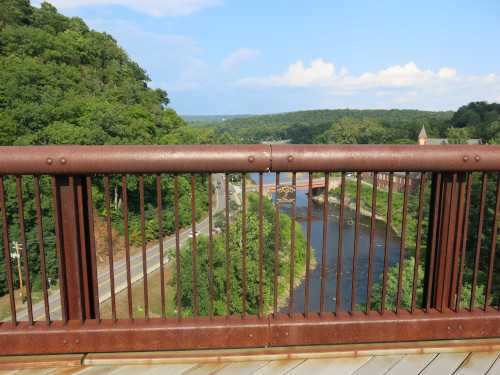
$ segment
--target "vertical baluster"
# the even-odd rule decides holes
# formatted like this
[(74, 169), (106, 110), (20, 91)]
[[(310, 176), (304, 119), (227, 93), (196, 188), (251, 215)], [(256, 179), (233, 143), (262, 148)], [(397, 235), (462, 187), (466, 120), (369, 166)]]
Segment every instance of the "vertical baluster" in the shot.
[(191, 173), (191, 209), (192, 231), (192, 250), (193, 272), (193, 306), (195, 321), (198, 317), (198, 306), (197, 283), (197, 257), (196, 246), (197, 242), (196, 229), (196, 207), (195, 184), (195, 175)]
[(123, 204), (124, 226), (125, 248), (126, 265), (127, 275), (127, 292), (128, 308), (129, 318), (130, 322), (133, 322), (132, 292), (131, 275), (130, 249), (129, 225), (128, 218), (128, 199), (127, 188), (126, 175), (122, 175), (122, 188)]
[(426, 275), (428, 275), (428, 283), (424, 295), (426, 313), (430, 313), (433, 286), (435, 255), (436, 251), (437, 233), (438, 222), (440, 201), (442, 173), (437, 173), (433, 178), (433, 195), (431, 199), (431, 208), (433, 212), (429, 225), (432, 223), (432, 236), (430, 240), (430, 247), (431, 251), (429, 253), (429, 246), (427, 247), (426, 262)]
[(457, 288), (457, 292), (456, 305), (455, 309), (457, 312), (460, 308), (461, 300), (461, 294), (463, 278), (465, 261), (465, 256), (467, 245), (468, 228), (470, 207), (471, 196), (472, 180), (472, 173), (468, 173), (467, 180), (466, 196), (465, 205), (465, 214), (463, 226), (462, 244), (460, 258), (460, 264), (458, 277)]
[(307, 233), (307, 239), (306, 262), (306, 267), (305, 290), (305, 309), (304, 313), (306, 318), (308, 317), (309, 309), (309, 296), (310, 274), (310, 259), (311, 239), (311, 235), (312, 211), (313, 179), (313, 173), (309, 171), (309, 183), (308, 190), (309, 188), (308, 201), (308, 210)]
[(178, 178), (178, 174), (174, 174), (174, 191), (175, 225), (176, 247), (176, 259), (177, 281), (177, 299), (178, 321), (181, 322), (182, 320), (182, 315), (181, 292), (181, 279), (180, 274), (181, 270), (180, 267), (181, 257), (180, 252), (179, 213), (179, 207)]
[[(87, 258), (87, 249), (86, 236), (82, 235), (80, 236), (79, 257), (79, 262), (81, 266), (81, 286), (79, 291), (82, 295), (81, 301), (83, 302), (83, 306), (80, 308), (81, 312), (80, 319), (80, 324), (83, 324), (85, 319), (91, 317), (91, 294), (89, 286), (89, 274), (86, 270), (90, 271)], [(84, 187), (82, 183), (81, 177), (79, 177), (78, 181), (75, 185), (77, 205), (78, 209), (77, 213), (78, 215), (78, 233), (84, 234), (86, 230), (84, 207)]]
[(242, 234), (242, 273), (243, 271), (242, 278), (242, 313), (244, 319), (246, 315), (246, 190), (246, 173), (243, 173), (242, 176)]
[(320, 312), (320, 316), (323, 316), (324, 310), (325, 289), (326, 275), (326, 263), (327, 243), (328, 221), (328, 216), (329, 204), (328, 199), (329, 191), (328, 193), (329, 183), (329, 173), (325, 173), (325, 182), (324, 205), (324, 209), (323, 232), (322, 255), (322, 266), (321, 289)]
[[(457, 223), (457, 190), (459, 190), (457, 183), (457, 174), (453, 172), (451, 184), (448, 182), (443, 188), (443, 197), (445, 197), (445, 202), (442, 209), (443, 215), (441, 215), (446, 217), (443, 221), (442, 229), (445, 233), (440, 235), (444, 238), (440, 241), (441, 253), (437, 260), (439, 263), (439, 268), (442, 273), (436, 280), (441, 280), (441, 286), (438, 290), (438, 303), (440, 301), (440, 311), (443, 313), (444, 309), (452, 306), (455, 295), (452, 279), (456, 274), (454, 276), (454, 269), (453, 260), (455, 255), (453, 250), (458, 233), (456, 233)], [(449, 181), (449, 176), (445, 179)], [(456, 277), (454, 281), (456, 282)]]
[(42, 282), (43, 295), (44, 299), (45, 315), (46, 324), (50, 326), (50, 313), (48, 295), (47, 285), (46, 268), (45, 259), (44, 240), (42, 220), (41, 204), (39, 182), (39, 177), (34, 175), (34, 183), (36, 203), (38, 235), (39, 249), (40, 259), (40, 263)]
[(488, 279), (486, 292), (484, 309), (487, 309), (491, 294), (492, 280), (494, 267), (495, 257), (496, 244), (496, 240), (498, 229), (498, 221), (500, 206), (500, 173), (497, 178), (497, 190), (496, 203), (493, 224), (492, 242), (491, 245), (490, 260), (488, 274)]
[(213, 205), (212, 186), (213, 188), (212, 174), (209, 174), (208, 179), (208, 186), (209, 208), (209, 273), (210, 295), (210, 320), (214, 320), (214, 289), (213, 258)]
[[(275, 256), (274, 279), (274, 316), (276, 317), (277, 313), (278, 297), (278, 290), (279, 258), (278, 260), (279, 252), (279, 213), (280, 207), (278, 199), (276, 197), (275, 214)], [(276, 172), (276, 189), (278, 188), (280, 181), (280, 172)]]
[(352, 277), (351, 305), (351, 314), (353, 314), (355, 310), (356, 296), (356, 290), (357, 268), (358, 249), (359, 239), (360, 212), (360, 205), (361, 183), (361, 172), (357, 172), (357, 182), (356, 205), (355, 227), (354, 244), (353, 260)]
[(420, 194), (419, 207), (418, 222), (417, 229), (416, 246), (415, 259), (414, 276), (413, 280), (412, 299), (411, 313), (414, 315), (417, 296), (418, 272), (419, 265), (420, 259), (421, 241), (423, 220), (423, 211), (424, 205), (425, 191), (426, 173), (422, 171), (421, 176)]
[(92, 271), (92, 279), (94, 303), (93, 309), (95, 312), (95, 318), (98, 323), (101, 322), (99, 306), (98, 280), (97, 271), (96, 250), (95, 241), (94, 220), (93, 205), (92, 190), (92, 186), (91, 177), (87, 175), (86, 179), (87, 191), (87, 198), (88, 224), (90, 240), (90, 244), (91, 256), (90, 256)]
[(26, 235), (25, 230), (24, 215), (24, 211), (22, 198), (21, 177), (16, 175), (17, 194), (18, 200), (18, 205), (19, 221), (21, 238), (22, 248), (23, 265), (24, 273), (26, 294), (29, 324), (33, 326), (33, 315), (32, 302), (29, 272), (29, 263), (27, 251)]
[(161, 306), (162, 314), (162, 319), (164, 323), (166, 321), (165, 302), (165, 286), (164, 263), (164, 254), (163, 239), (162, 216), (162, 205), (161, 182), (161, 175), (157, 173), (157, 197), (158, 221), (159, 243), (159, 253), (160, 275)]
[[(291, 236), (291, 247), (290, 270), (290, 282), (289, 287), (290, 285), (289, 306), (289, 316), (293, 318), (293, 308), (294, 286), (294, 273), (295, 251), (295, 225), (296, 209), (296, 205), (295, 200), (292, 205)], [(292, 183), (295, 188), (296, 186), (296, 172), (293, 172), (292, 177)]]
[(259, 319), (262, 319), (263, 315), (263, 174), (261, 171), (259, 174)]
[(387, 215), (386, 232), (385, 243), (384, 264), (383, 283), (381, 307), (382, 316), (385, 312), (385, 306), (387, 290), (387, 281), (388, 267), (390, 240), (391, 227), (392, 209), (392, 200), (394, 173), (390, 171), (389, 176), (389, 187), (388, 196)]
[(107, 229), (107, 231), (108, 259), (109, 257), (110, 284), (110, 288), (112, 308), (112, 320), (116, 323), (117, 319), (116, 310), (115, 283), (114, 270), (114, 260), (112, 244), (112, 232), (110, 210), (111, 210), (110, 205), (109, 180), (109, 177), (107, 174), (105, 177), (105, 192)]
[(146, 239), (145, 210), (144, 185), (144, 178), (142, 174), (139, 177), (140, 206), (141, 226), (142, 248), (142, 261), (143, 271), (144, 301), (145, 321), (148, 322), (149, 320), (148, 282), (147, 265)]
[(229, 319), (230, 315), (230, 244), (230, 225), (229, 204), (230, 200), (229, 199), (229, 174), (225, 172), (225, 196), (226, 212), (225, 210), (226, 218), (226, 318)]
[(481, 198), (479, 220), (477, 238), (476, 254), (474, 262), (474, 269), (472, 287), (471, 294), (470, 307), (470, 311), (473, 311), (476, 292), (477, 281), (479, 264), (481, 243), (482, 231), (484, 219), (484, 213), (486, 197), (487, 184), (487, 180), (488, 174), (483, 172)]
[(346, 177), (345, 172), (342, 172), (341, 183), (340, 211), (339, 220), (338, 252), (337, 263), (337, 277), (336, 300), (336, 311), (337, 316), (340, 311), (341, 287), (342, 265), (342, 259), (343, 237), (344, 211), (345, 207), (345, 189)]
[(458, 190), (454, 197), (454, 201), (457, 201), (458, 207), (455, 208), (457, 213), (454, 231), (450, 233), (452, 238), (450, 240), (453, 245), (451, 254), (452, 262), (452, 268), (450, 289), (448, 298), (450, 309), (455, 303), (455, 311), (458, 311), (459, 305), (457, 301), (458, 287), (458, 279), (460, 271), (460, 266), (461, 242), (465, 241), (466, 239), (463, 232), (464, 221), (464, 206), (466, 190), (466, 180), (467, 176), (464, 172), (456, 176), (459, 180), (458, 184), (454, 185)]
[(407, 213), (408, 209), (408, 197), (409, 191), (410, 173), (406, 171), (405, 180), (404, 202), (403, 209), (403, 218), (401, 235), (400, 252), (399, 267), (398, 290), (397, 300), (396, 313), (399, 314), (401, 309), (402, 290), (403, 278), (403, 268), (405, 256), (406, 238)]
[(367, 296), (366, 312), (367, 316), (370, 312), (371, 304), (372, 282), (374, 246), (375, 240), (375, 233), (376, 215), (377, 193), (378, 189), (377, 172), (373, 172), (373, 177), (372, 203), (372, 211), (370, 233), (369, 258), (368, 271)]
[[(66, 295), (64, 291), (66, 287), (66, 279), (64, 269), (64, 263), (62, 257), (62, 252), (61, 235), (62, 233), (61, 212), (60, 195), (59, 190), (57, 187), (56, 177), (52, 176), (52, 188), (54, 208), (55, 233), (56, 239), (56, 249), (58, 262), (59, 278), (60, 292), (61, 306), (67, 306)], [(68, 320), (68, 313), (66, 308), (62, 308), (62, 320), (63, 324), (67, 324)]]
[(2, 225), (4, 245), (5, 259), (7, 271), (7, 277), (9, 292), (11, 312), (11, 320), (13, 325), (16, 326), (17, 322), (15, 300), (13, 284), (13, 279), (11, 262), (10, 257), (10, 247), (8, 231), (7, 222), (7, 217), (5, 201), (5, 194), (4, 187), (3, 176), (0, 176), (0, 207), (2, 215)]

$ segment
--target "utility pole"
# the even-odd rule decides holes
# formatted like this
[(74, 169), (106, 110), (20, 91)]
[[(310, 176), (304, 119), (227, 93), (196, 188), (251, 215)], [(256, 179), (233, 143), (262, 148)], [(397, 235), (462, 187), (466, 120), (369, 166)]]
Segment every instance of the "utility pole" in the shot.
[(12, 244), (13, 244), (16, 251), (15, 253), (11, 253), (11, 257), (13, 258), (17, 258), (19, 275), (20, 289), (21, 303), (24, 304), (24, 298), (23, 289), (22, 276), (20, 258), (19, 250), (20, 246), (22, 246), (20, 242), (13, 241)]

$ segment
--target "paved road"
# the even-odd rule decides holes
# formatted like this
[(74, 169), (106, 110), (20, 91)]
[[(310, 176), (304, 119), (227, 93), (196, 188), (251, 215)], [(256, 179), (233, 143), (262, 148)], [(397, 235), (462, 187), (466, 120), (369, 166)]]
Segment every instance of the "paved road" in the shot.
[[(127, 288), (127, 282), (126, 259), (114, 263), (114, 272), (115, 294)], [(111, 297), (110, 279), (110, 274), (109, 270), (101, 270), (98, 275), (98, 283), (99, 299), (101, 303), (107, 300)], [(131, 276), (132, 283), (142, 279), (143, 277), (143, 262), (142, 251), (132, 256), (130, 260)], [(216, 174), (213, 183), (215, 186), (219, 180), (221, 183), (221, 188), (216, 188), (216, 199), (214, 203), (213, 214), (225, 209), (225, 192), (222, 174)], [(148, 274), (160, 268), (160, 262), (159, 245), (155, 245), (146, 251), (146, 261)], [(49, 298), (49, 308), (51, 320), (62, 320), (60, 297), (59, 291), (55, 291)], [(43, 301), (33, 305), (33, 317), (35, 321), (41, 320), (45, 320), (45, 306)], [(208, 235), (209, 227), (209, 218), (196, 224), (196, 231), (198, 231), (203, 235)], [(168, 264), (168, 259), (166, 255), (168, 249), (175, 248), (175, 237), (163, 243), (165, 257), (164, 264)], [(179, 235), (180, 244), (182, 245), (188, 240), (191, 227)], [(28, 321), (28, 313), (27, 309), (18, 313), (17, 317), (18, 321)], [(231, 184), (229, 190), (233, 193), (237, 192)], [(10, 320), (10, 317), (4, 320)]]

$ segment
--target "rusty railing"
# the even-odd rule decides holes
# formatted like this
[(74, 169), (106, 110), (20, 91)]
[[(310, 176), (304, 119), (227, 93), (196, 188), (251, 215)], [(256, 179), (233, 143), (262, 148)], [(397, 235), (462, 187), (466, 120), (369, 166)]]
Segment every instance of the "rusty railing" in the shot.
[[(167, 350), (404, 341), (498, 337), (500, 333), (500, 265), (496, 255), (498, 218), (500, 207), (500, 146), (276, 145), (231, 145), (223, 146), (84, 146), (0, 147), (0, 192), (1, 226), (0, 287), (3, 316), (0, 326), (0, 355), (17, 354)], [(274, 212), (266, 196), (291, 184), (286, 200), (274, 199)], [(313, 203), (313, 189), (326, 189), (322, 202)], [(293, 219), (286, 229), (282, 212)], [(235, 190), (230, 178), (242, 181)], [(300, 195), (299, 186), (307, 189), (309, 195)]]

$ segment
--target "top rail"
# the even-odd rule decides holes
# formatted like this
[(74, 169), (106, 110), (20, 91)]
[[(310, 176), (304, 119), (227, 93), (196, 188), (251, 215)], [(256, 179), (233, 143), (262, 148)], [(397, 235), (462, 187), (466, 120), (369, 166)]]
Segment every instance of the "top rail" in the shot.
[(193, 173), (282, 171), (286, 172), (309, 171), (398, 171), (431, 172), (495, 171), (500, 170), (500, 146), (468, 145), (443, 145), (439, 146), (401, 145), (198, 145), (158, 146), (87, 146), (66, 145), (62, 146), (0, 146), (0, 174), (34, 175), (47, 174), (53, 175), (70, 174), (126, 173)]

